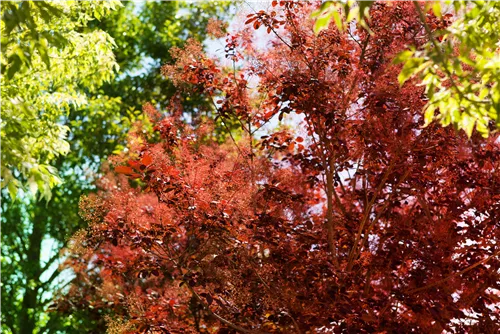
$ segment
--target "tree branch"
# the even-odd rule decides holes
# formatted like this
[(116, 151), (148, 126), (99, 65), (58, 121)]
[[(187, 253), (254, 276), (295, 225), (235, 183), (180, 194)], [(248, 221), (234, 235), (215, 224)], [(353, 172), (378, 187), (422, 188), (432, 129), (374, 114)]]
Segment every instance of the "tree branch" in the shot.
[(484, 259), (468, 267), (461, 271), (452, 274), (442, 279), (435, 282), (419, 288), (416, 288), (408, 290), (404, 293), (410, 294), (413, 294), (422, 291), (439, 285), (445, 282), (454, 277), (459, 276), (481, 265), (486, 263), (492, 258), (496, 256), (500, 255), (500, 250), (498, 250), (491, 255)]

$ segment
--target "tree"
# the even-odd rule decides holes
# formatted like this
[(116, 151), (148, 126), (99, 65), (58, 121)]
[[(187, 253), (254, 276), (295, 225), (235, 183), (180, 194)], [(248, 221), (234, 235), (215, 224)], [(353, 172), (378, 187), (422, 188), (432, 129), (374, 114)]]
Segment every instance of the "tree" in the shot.
[[(162, 109), (168, 107), (170, 100), (175, 94), (175, 88), (169, 80), (161, 75), (160, 70), (161, 66), (171, 62), (170, 48), (176, 46), (182, 46), (188, 38), (193, 38), (201, 42), (207, 37), (207, 25), (210, 19), (220, 19), (228, 14), (230, 2), (226, 1), (191, 3), (180, 1), (147, 1), (140, 7), (130, 2), (124, 3), (123, 7), (105, 19), (97, 22), (96, 26), (110, 34), (114, 39), (117, 45), (115, 53), (117, 61), (125, 74), (103, 86), (103, 90), (106, 95), (113, 97), (120, 97), (125, 108), (133, 108), (140, 110), (144, 102), (149, 102)], [(183, 101), (189, 113), (189, 105), (201, 108), (205, 102), (202, 97), (192, 96), (192, 101)]]
[(2, 150), (2, 188), (6, 187), (14, 198), (18, 190), (26, 185), (33, 194), (40, 192), (45, 199), (50, 199), (51, 195), (50, 189), (61, 182), (56, 169), (51, 165), (59, 155), (67, 155), (69, 148), (67, 137), (69, 128), (60, 120), (66, 118), (72, 106), (88, 105), (89, 94), (95, 93), (96, 88), (112, 78), (117, 67), (112, 50), (113, 41), (108, 34), (99, 30), (81, 32), (94, 17), (98, 18), (107, 14), (120, 3), (116, 1), (102, 2), (70, 2), (56, 3), (28, 1), (24, 2), (6, 2), (2, 4), (2, 82), (2, 118), (1, 133), (3, 141)]
[[(412, 2), (376, 3), (370, 7), (371, 33), (354, 25), (342, 32), (332, 25), (315, 35), (310, 15), (316, 6), (299, 2), (275, 2), (270, 10), (249, 14), (246, 24), (276, 36), (263, 51), (247, 29), (228, 37), (226, 52), (247, 65), (228, 72), (202, 53), (200, 46), (192, 41), (182, 50), (175, 50), (175, 63), (162, 70), (182, 89), (200, 91), (212, 98), (221, 119), (237, 119), (247, 136), (240, 141), (230, 140), (222, 146), (211, 140), (210, 129), (182, 125), (175, 107), (166, 118), (149, 105), (146, 109), (159, 134), (148, 139), (139, 129), (133, 133), (129, 153), (114, 157), (97, 193), (81, 199), (82, 214), (90, 226), (76, 235), (71, 242), (69, 263), (77, 275), (69, 295), (61, 297), (59, 308), (68, 312), (90, 306), (110, 312), (109, 330), (120, 332), (240, 332), (244, 333), (283, 332), (469, 332), (494, 333), (498, 331), (499, 272), (500, 146), (497, 134), (484, 139), (475, 131), (470, 137), (433, 123), (422, 129), (425, 121), (421, 111), (426, 102), (425, 90), (411, 81), (400, 87), (397, 76), (402, 66), (394, 64), (394, 58), (409, 45), (420, 47), (429, 41), (426, 26), (444, 24), (439, 17), (429, 15), (423, 25)], [(294, 131), (283, 129), (274, 131), (257, 142), (256, 134), (273, 116), (283, 120), (290, 113), (304, 118)]]
[[(113, 37), (117, 45), (115, 52), (118, 64), (122, 70), (122, 75), (102, 87), (103, 93), (108, 96), (121, 99), (121, 114), (131, 111), (140, 111), (144, 103), (148, 102), (160, 109), (167, 109), (172, 103), (176, 104), (181, 103), (187, 116), (193, 124), (207, 119), (214, 118), (212, 104), (204, 95), (179, 92), (170, 81), (161, 74), (160, 69), (164, 64), (171, 63), (172, 59), (169, 50), (173, 47), (181, 47), (190, 38), (202, 42), (211, 36), (206, 32), (210, 22), (217, 23), (223, 18), (230, 17), (238, 2), (221, 1), (203, 2), (166, 1), (148, 1), (141, 5), (140, 9), (132, 2), (127, 2), (113, 16), (95, 23), (97, 27), (106, 31)], [(227, 134), (227, 127), (233, 130), (238, 129), (237, 124), (216, 122), (216, 133), (222, 142)]]
[[(86, 98), (86, 103), (65, 105), (64, 117), (55, 120), (60, 127), (70, 129), (67, 140), (70, 150), (65, 156), (58, 155), (50, 163), (57, 171), (62, 182), (51, 189), (51, 200), (38, 200), (27, 192), (12, 200), (5, 188), (2, 192), (2, 332), (23, 333), (64, 331), (69, 332), (101, 332), (103, 321), (101, 310), (84, 309), (68, 315), (55, 312), (49, 307), (55, 293), (64, 289), (71, 277), (71, 273), (61, 273), (57, 268), (64, 259), (58, 251), (67, 244), (67, 239), (85, 224), (78, 215), (78, 204), (80, 196), (95, 189), (94, 180), (98, 175), (101, 162), (114, 152), (118, 152), (126, 145), (127, 133), (137, 119), (141, 119), (140, 110), (136, 110), (136, 102), (140, 100), (149, 101), (149, 91), (145, 91), (142, 98), (138, 92), (130, 101), (128, 93), (133, 91), (134, 80), (140, 80), (133, 74), (150, 69), (137, 62), (137, 56), (129, 57), (131, 51), (144, 47), (139, 56), (148, 58), (152, 55), (148, 50), (155, 44), (157, 54), (167, 54), (172, 45), (183, 42), (179, 37), (166, 44), (157, 44), (156, 39), (146, 43), (141, 42), (145, 27), (138, 30), (132, 29), (138, 22), (151, 31), (167, 30), (171, 23), (165, 17), (175, 17), (179, 11), (185, 15), (176, 22), (176, 33), (204, 40), (208, 18), (191, 17), (193, 6), (159, 1), (152, 11), (150, 1), (142, 6), (128, 2), (104, 16), (97, 2), (64, 2), (63, 6), (83, 7), (70, 15), (65, 12), (57, 14), (69, 20), (68, 24), (76, 25), (78, 34), (85, 35), (106, 34), (114, 40), (116, 46), (113, 51), (121, 72), (108, 83), (96, 81), (93, 88), (87, 81), (74, 86)], [(55, 78), (60, 81), (70, 77), (58, 78), (54, 75), (76, 64), (73, 60), (51, 60), (50, 72), (43, 78)], [(83, 15), (85, 6), (96, 7), (100, 20), (89, 20), (85, 27), (78, 25), (79, 15)], [(18, 86), (38, 85), (37, 79), (29, 75), (29, 70), (22, 65), (20, 71), (26, 71), (26, 75), (19, 75)], [(22, 7), (24, 11), (37, 13), (38, 6), (53, 5), (49, 2), (35, 2), (28, 7), (28, 2), (12, 4)], [(206, 3), (203, 7), (208, 14), (213, 13), (215, 17), (223, 15), (221, 7)], [(29, 46), (36, 42), (40, 36), (29, 37), (31, 26), (24, 33), (22, 46)], [(152, 91), (160, 91), (163, 87), (158, 80), (144, 80)], [(16, 123), (5, 117), (6, 111), (2, 105), (4, 126), (12, 130)], [(3, 149), (2, 154), (7, 153), (7, 142), (9, 137), (2, 132)], [(161, 93), (169, 101), (175, 92), (171, 89)], [(29, 126), (39, 131), (41, 124), (30, 123)], [(59, 22), (58, 16), (50, 16), (50, 22)], [(35, 60), (40, 52), (35, 50), (30, 53)], [(136, 77), (127, 84), (118, 80)], [(73, 74), (82, 68), (71, 68)], [(2, 1), (2, 10), (9, 11)], [(127, 37), (123, 36), (124, 31), (130, 32)], [(73, 37), (72, 32), (63, 32)], [(192, 99), (201, 99), (192, 94)], [(106, 7), (110, 2), (100, 4)], [(115, 86), (120, 86), (122, 93)], [(53, 48), (50, 40), (48, 45)], [(31, 37), (35, 42), (29, 42)]]
[[(469, 137), (475, 127), (483, 136), (488, 136), (489, 132), (500, 128), (500, 90), (498, 83), (500, 76), (500, 65), (498, 44), (500, 40), (500, 7), (498, 3), (485, 1), (459, 1), (449, 2), (426, 2), (423, 9), (418, 2), (413, 2), (421, 22), (425, 24), (427, 15), (435, 15), (445, 22), (451, 17), (455, 17), (453, 24), (441, 24), (437, 26), (425, 26), (429, 41), (418, 49), (412, 48), (401, 53), (396, 61), (405, 63), (399, 77), (401, 85), (410, 78), (415, 76), (422, 80), (429, 100), (424, 109), (427, 124), (437, 118), (443, 126), (452, 125), (457, 129), (466, 131)], [(369, 8), (374, 1), (347, 1), (342, 5), (336, 1), (327, 1), (313, 15), (318, 18), (315, 24), (316, 31), (321, 31), (333, 18), (340, 29), (347, 23), (355, 18), (364, 28), (369, 29)], [(345, 20), (340, 13), (344, 13)]]

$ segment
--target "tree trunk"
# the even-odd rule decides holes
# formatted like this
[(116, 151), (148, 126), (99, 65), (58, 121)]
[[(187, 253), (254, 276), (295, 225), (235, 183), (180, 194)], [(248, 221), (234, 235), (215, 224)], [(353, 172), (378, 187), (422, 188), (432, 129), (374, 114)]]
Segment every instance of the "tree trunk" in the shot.
[(39, 210), (35, 210), (33, 217), (33, 227), (31, 235), (29, 237), (29, 242), (26, 262), (23, 266), (24, 274), (26, 281), (25, 292), (23, 297), (21, 314), (19, 316), (19, 328), (21, 334), (32, 334), (36, 326), (36, 318), (38, 305), (38, 297), (40, 285), (41, 265), (41, 246), (44, 234), (45, 218), (40, 214)]

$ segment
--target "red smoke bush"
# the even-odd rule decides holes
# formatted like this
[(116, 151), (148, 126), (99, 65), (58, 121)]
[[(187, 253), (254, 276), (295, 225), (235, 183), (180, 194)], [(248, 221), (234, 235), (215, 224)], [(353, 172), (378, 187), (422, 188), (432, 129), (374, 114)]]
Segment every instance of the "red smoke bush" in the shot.
[[(110, 173), (102, 180), (100, 192), (82, 199), (82, 213), (89, 223), (87, 238), (77, 237), (79, 253), (70, 260), (78, 277), (60, 308), (69, 310), (70, 305), (107, 309), (112, 315), (111, 326), (125, 332), (206, 333), (321, 333), (332, 332), (427, 333), (456, 332), (494, 333), (499, 331), (500, 249), (500, 142), (496, 134), (485, 140), (475, 135), (469, 140), (462, 134), (436, 124), (423, 128), (422, 106), (427, 102), (422, 88), (412, 81), (400, 87), (396, 79), (401, 67), (392, 63), (395, 56), (410, 45), (422, 45), (427, 38), (411, 3), (375, 3), (370, 11), (372, 35), (354, 25), (342, 33), (332, 26), (315, 36), (310, 17), (313, 4), (275, 1), (269, 12), (260, 11), (247, 17), (250, 29), (265, 29), (276, 37), (267, 49), (258, 51), (248, 30), (227, 37), (226, 58), (245, 65), (229, 70), (203, 55), (201, 48), (192, 41), (184, 51), (177, 50), (177, 62), (162, 69), (181, 89), (200, 92), (213, 101), (219, 118), (239, 122), (246, 138), (219, 145), (212, 141), (209, 128), (194, 129), (181, 123), (177, 117), (153, 120), (160, 138), (154, 141), (143, 139), (135, 150), (114, 159), (116, 176)], [(276, 131), (258, 141), (253, 137), (276, 114), (280, 120), (289, 113), (304, 116), (297, 129)], [(428, 20), (438, 27), (441, 22), (429, 13)]]

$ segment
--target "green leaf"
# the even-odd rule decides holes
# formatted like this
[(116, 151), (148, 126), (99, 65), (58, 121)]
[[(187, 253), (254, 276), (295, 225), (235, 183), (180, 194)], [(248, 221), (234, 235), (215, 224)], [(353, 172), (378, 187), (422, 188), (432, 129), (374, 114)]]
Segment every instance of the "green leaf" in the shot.
[(332, 17), (331, 16), (330, 14), (326, 15), (325, 15), (317, 19), (314, 25), (314, 33), (317, 34), (322, 30), (327, 29)]
[(436, 109), (434, 105), (428, 105), (425, 110), (424, 117), (424, 127), (428, 126), (433, 120), (434, 119), (435, 109)]
[(48, 51), (46, 46), (42, 44), (39, 44), (38, 50), (41, 58), (47, 67), (47, 69), (50, 69), (50, 59), (47, 51)]
[(400, 53), (393, 59), (393, 63), (395, 64), (399, 64), (405, 62), (409, 59), (414, 55), (414, 51), (412, 50), (407, 50)]
[(30, 177), (27, 182), (28, 186), (28, 188), (33, 195), (35, 195), (37, 193), (38, 187), (37, 183), (34, 177)]
[(17, 195), (18, 187), (17, 180), (13, 179), (8, 183), (7, 187), (8, 187), (9, 194), (12, 200), (15, 200)]
[(405, 62), (402, 70), (398, 76), (398, 80), (401, 86), (410, 78), (417, 73), (419, 69), (424, 62), (425, 61), (421, 58), (412, 58)]
[(462, 118), (462, 127), (465, 131), (468, 137), (470, 138), (471, 136), (476, 122), (475, 119), (466, 115), (465, 114)]
[(334, 21), (337, 27), (340, 31), (342, 31), (344, 27), (343, 26), (342, 19), (340, 13), (337, 11), (333, 11), (332, 14)]
[(22, 62), (20, 58), (17, 54), (15, 54), (11, 57), (10, 62), (11, 64), (7, 71), (7, 77), (8, 79), (12, 79), (16, 72), (17, 72), (20, 70), (22, 63)]
[(433, 12), (436, 17), (441, 18), (442, 16), (441, 7), (441, 3), (439, 2), (434, 2), (432, 6), (432, 8)]
[(366, 23), (365, 21), (370, 19), (369, 14), (369, 10), (375, 1), (357, 1), (357, 3), (359, 7), (359, 19), (362, 26), (366, 25)]

